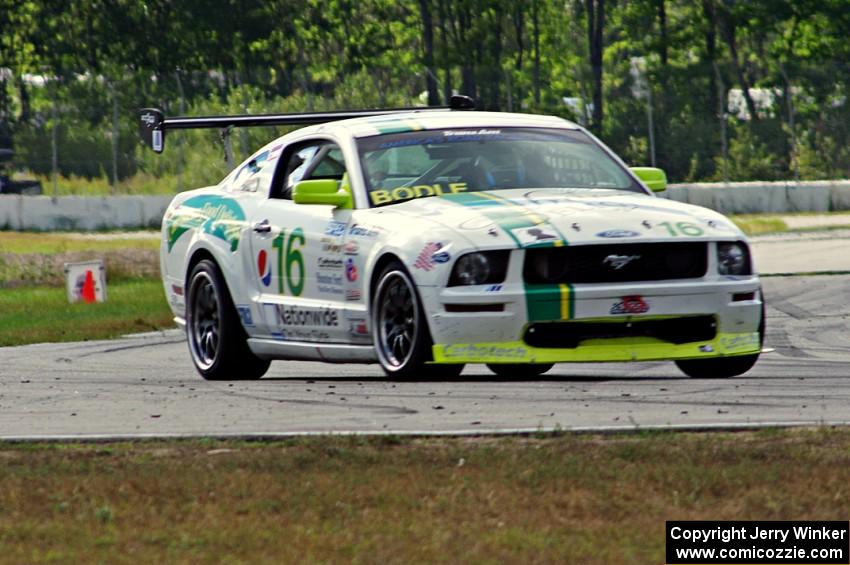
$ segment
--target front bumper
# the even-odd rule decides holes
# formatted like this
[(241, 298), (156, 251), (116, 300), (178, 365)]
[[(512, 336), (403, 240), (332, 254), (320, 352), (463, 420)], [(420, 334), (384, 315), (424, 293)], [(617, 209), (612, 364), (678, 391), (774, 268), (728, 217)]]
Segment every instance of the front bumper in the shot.
[[(758, 278), (753, 276), (736, 279), (617, 284), (574, 285), (550, 288), (531, 288), (524, 284), (505, 285), (497, 291), (487, 288), (420, 289), (428, 311), (434, 312), (429, 321), (434, 342), (433, 357), (435, 363), (539, 363), (637, 361), (690, 359), (755, 354), (761, 350), (759, 331), (762, 312), (762, 297)], [(550, 338), (542, 348), (539, 340), (529, 339), (529, 329), (557, 326), (570, 327), (571, 334), (586, 337), (565, 339), (562, 347)], [(670, 336), (669, 327), (704, 324), (711, 319), (711, 331), (679, 332), (684, 335)], [(643, 333), (626, 331), (633, 326), (651, 328)], [(464, 304), (464, 312), (446, 311), (456, 304)], [(491, 311), (473, 312), (477, 304), (488, 307)], [(611, 324), (612, 332), (598, 331), (606, 324)], [(500, 304), (501, 311), (492, 311), (494, 304)], [(582, 332), (581, 327), (592, 327), (594, 331)]]

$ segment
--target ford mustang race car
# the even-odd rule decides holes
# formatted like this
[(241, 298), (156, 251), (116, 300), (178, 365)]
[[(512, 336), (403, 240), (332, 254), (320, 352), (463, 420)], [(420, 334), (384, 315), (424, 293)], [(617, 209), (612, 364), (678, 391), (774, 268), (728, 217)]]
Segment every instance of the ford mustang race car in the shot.
[(530, 378), (549, 370), (554, 363), (671, 360), (688, 376), (731, 377), (748, 371), (758, 359), (765, 331), (763, 297), (745, 237), (733, 223), (711, 210), (656, 197), (652, 191), (665, 189), (666, 179), (660, 169), (630, 168), (585, 129), (559, 118), (536, 115), (463, 111), (469, 100), (457, 96), (451, 108), (169, 119), (153, 108), (141, 111), (141, 134), (155, 151), (162, 151), (168, 130), (199, 127), (223, 128), (277, 124), (311, 124), (270, 142), (237, 166), (216, 185), (177, 194), (166, 211), (162, 225), (161, 266), (165, 292), (178, 324), (186, 330), (193, 364), (205, 379), (250, 379), (262, 377), (274, 359), (378, 363), (388, 375), (400, 378), (458, 375), (466, 363), (486, 364), (496, 374)]

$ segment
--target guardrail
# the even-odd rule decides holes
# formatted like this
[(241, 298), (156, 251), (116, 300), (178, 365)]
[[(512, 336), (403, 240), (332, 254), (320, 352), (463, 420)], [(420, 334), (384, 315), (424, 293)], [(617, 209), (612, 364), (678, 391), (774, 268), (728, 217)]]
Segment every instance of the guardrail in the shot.
[(820, 212), (850, 210), (850, 180), (839, 181), (761, 182), (671, 184), (661, 196), (674, 200), (702, 206), (713, 209), (725, 214), (807, 212)]
[[(57, 231), (158, 228), (165, 210), (172, 197), (168, 195), (148, 196), (62, 196), (54, 198), (47, 196), (0, 195), (0, 229), (15, 230)], [(704, 206), (726, 214), (759, 213), (818, 212), (850, 210), (850, 180), (836, 181), (710, 183), (672, 184), (660, 196), (674, 200)]]
[(54, 198), (47, 196), (0, 195), (0, 229), (13, 230), (64, 231), (85, 231), (115, 229), (159, 228), (165, 211), (173, 196), (105, 196), (101, 197), (83, 196), (62, 196)]

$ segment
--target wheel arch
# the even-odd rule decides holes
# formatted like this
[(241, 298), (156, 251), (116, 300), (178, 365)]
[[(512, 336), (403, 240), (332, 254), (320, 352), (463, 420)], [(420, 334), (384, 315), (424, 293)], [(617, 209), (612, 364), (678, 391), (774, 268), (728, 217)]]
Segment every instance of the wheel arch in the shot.
[(190, 258), (186, 265), (186, 269), (184, 275), (184, 287), (188, 289), (190, 281), (189, 279), (194, 268), (203, 260), (209, 260), (213, 262), (221, 273), (221, 267), (212, 252), (205, 248), (202, 247), (195, 250), (190, 257)]

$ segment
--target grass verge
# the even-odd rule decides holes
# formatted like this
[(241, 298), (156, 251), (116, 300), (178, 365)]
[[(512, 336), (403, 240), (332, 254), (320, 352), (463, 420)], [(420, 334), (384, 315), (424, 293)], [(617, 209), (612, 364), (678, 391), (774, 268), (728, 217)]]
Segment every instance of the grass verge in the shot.
[(115, 233), (37, 232), (0, 231), (0, 253), (21, 254), (48, 253), (65, 253), (87, 251), (93, 252), (138, 249), (158, 250), (160, 245), (159, 232), (150, 230), (146, 231)]
[(455, 562), (532, 563), (664, 563), (664, 520), (677, 519), (845, 520), (850, 497), (850, 431), (825, 429), (727, 434), (653, 434), (622, 436), (553, 436), (534, 438), (377, 439), (325, 438), (265, 443), (206, 441), (126, 443), (92, 445), (30, 444), (0, 446), (0, 542), (4, 549), (1, 560), (11, 562), (324, 562), (406, 563)]
[(137, 281), (127, 281), (108, 283), (108, 299), (105, 303), (93, 304), (68, 304), (64, 287), (27, 287), (4, 289), (0, 294), (0, 346), (18, 345), (31, 343), (87, 340), (111, 338), (134, 332), (155, 330), (173, 327), (172, 314), (166, 302), (161, 281), (152, 279)]
[(746, 235), (757, 235), (771, 233), (781, 233), (788, 231), (788, 226), (781, 218), (773, 216), (757, 215), (735, 215), (729, 217)]

